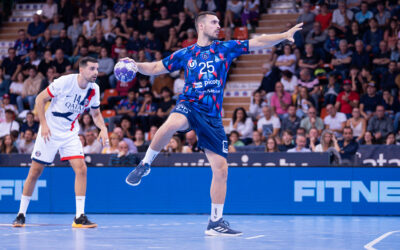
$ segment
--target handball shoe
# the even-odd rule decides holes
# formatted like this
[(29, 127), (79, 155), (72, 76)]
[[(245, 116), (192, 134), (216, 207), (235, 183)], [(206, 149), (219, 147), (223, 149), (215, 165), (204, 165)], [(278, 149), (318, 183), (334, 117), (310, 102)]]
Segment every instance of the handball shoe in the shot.
[(146, 176), (150, 173), (151, 169), (150, 170), (150, 165), (146, 163), (142, 163), (144, 162), (142, 160), (133, 171), (127, 176), (126, 181), (127, 184), (132, 186), (136, 186), (140, 184), (141, 180), (142, 177)]
[(75, 217), (73, 222), (72, 225), (73, 228), (93, 228), (97, 227), (97, 224), (92, 222), (88, 219), (86, 215), (82, 214), (80, 214), (82, 215), (78, 218)]
[(24, 227), (25, 225), (25, 217), (23, 213), (19, 213), (16, 218), (13, 222), (12, 226), (15, 227)]
[(243, 233), (232, 229), (230, 228), (229, 223), (221, 218), (221, 219), (215, 222), (214, 222), (210, 220), (206, 231), (205, 232), (206, 235), (215, 236), (241, 236)]

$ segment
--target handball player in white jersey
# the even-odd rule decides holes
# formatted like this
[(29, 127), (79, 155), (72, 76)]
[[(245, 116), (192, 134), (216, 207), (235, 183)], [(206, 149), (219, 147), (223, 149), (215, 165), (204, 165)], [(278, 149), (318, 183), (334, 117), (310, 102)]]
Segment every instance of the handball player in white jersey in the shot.
[[(96, 59), (89, 57), (83, 57), (79, 64), (79, 74), (71, 74), (59, 77), (37, 96), (36, 101), (36, 105), (40, 122), (40, 127), (33, 151), (31, 156), (32, 162), (28, 176), (25, 182), (21, 199), (20, 208), (17, 217), (13, 223), (13, 227), (23, 227), (25, 224), (25, 215), (37, 180), (40, 176), (45, 166), (52, 163), (57, 152), (59, 152), (62, 161), (68, 160), (75, 173), (76, 216), (73, 221), (72, 227), (79, 228), (89, 228), (98, 226), (94, 223), (89, 221), (84, 211), (87, 177), (86, 179), (87, 167), (85, 163), (82, 145), (78, 135), (80, 129), (78, 119), (85, 110), (89, 108), (95, 124), (101, 130), (99, 136), (102, 141), (103, 145), (108, 144), (108, 132), (99, 108), (100, 106), (100, 97), (99, 86), (95, 83), (98, 73), (98, 63)], [(45, 103), (51, 99), (51, 104), (45, 113)]]

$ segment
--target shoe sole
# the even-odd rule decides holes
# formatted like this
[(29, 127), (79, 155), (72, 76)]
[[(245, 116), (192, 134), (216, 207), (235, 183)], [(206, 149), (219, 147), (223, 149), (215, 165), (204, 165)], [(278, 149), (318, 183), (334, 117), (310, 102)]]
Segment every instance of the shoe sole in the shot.
[(25, 224), (13, 224), (12, 227), (25, 227)]
[[(128, 177), (127, 176), (126, 180), (125, 180), (128, 185), (133, 186), (138, 186), (141, 182), (141, 181), (140, 179), (138, 183), (132, 183), (128, 181)], [(144, 173), (142, 177), (142, 178), (150, 174), (151, 170), (150, 168), (149, 170)]]
[(231, 234), (221, 233), (214, 230), (205, 230), (205, 234), (209, 236), (216, 236), (231, 237), (235, 237), (243, 235), (243, 233), (233, 234)]
[(74, 221), (72, 224), (73, 229), (74, 228), (94, 228), (98, 226), (97, 224), (88, 225), (76, 224)]

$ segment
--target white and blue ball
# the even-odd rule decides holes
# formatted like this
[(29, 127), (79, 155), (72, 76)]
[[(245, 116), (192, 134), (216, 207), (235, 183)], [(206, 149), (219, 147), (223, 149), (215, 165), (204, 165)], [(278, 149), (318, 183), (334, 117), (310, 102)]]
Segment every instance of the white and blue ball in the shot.
[(114, 74), (117, 80), (124, 82), (128, 82), (132, 81), (135, 77), (138, 70), (136, 63), (125, 59), (126, 60), (121, 60), (115, 65), (114, 70)]

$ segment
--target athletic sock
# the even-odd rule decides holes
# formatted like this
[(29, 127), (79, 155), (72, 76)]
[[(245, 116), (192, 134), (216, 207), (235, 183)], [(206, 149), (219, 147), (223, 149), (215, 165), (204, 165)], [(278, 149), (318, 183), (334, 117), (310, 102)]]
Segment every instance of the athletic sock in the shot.
[(76, 218), (79, 218), (83, 213), (84, 215), (85, 200), (85, 196), (76, 196)]
[(146, 163), (150, 165), (159, 153), (159, 151), (156, 151), (152, 149), (149, 147), (143, 160), (143, 163)]
[(220, 220), (222, 217), (224, 204), (216, 204), (212, 203), (211, 214), (211, 221), (215, 222), (216, 221)]
[(20, 208), (18, 214), (22, 213), (25, 217), (27, 209), (31, 199), (31, 196), (27, 196), (23, 195), (22, 194), (20, 204)]

